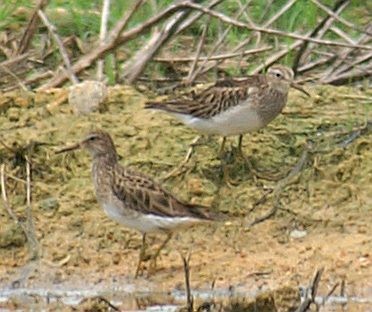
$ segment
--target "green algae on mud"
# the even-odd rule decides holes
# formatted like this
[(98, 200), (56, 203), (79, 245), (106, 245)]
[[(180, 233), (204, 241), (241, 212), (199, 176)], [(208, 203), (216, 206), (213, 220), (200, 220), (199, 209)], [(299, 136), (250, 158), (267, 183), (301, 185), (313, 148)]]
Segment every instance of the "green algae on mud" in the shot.
[[(152, 279), (164, 282), (164, 288), (174, 288), (183, 278), (179, 256), (172, 250), (192, 246), (195, 265), (190, 267), (197, 287), (217, 278), (222, 283), (244, 283), (247, 270), (272, 272), (269, 285), (275, 285), (295, 274), (302, 277), (312, 273), (314, 267), (324, 262), (332, 272), (332, 278), (344, 276), (358, 288), (366, 285), (372, 274), (368, 266), (372, 244), (369, 231), (372, 214), (370, 188), (372, 176), (371, 134), (367, 124), (371, 112), (372, 92), (343, 87), (335, 88), (322, 86), (311, 89), (313, 97), (309, 99), (294, 90), (290, 95), (284, 114), (262, 131), (246, 135), (244, 139), (244, 152), (256, 167), (273, 173), (290, 171), (307, 147), (312, 146), (304, 169), (280, 193), (281, 208), (273, 219), (252, 229), (249, 222), (271, 210), (274, 198), (270, 192), (278, 182), (259, 179), (255, 182), (245, 163), (239, 160), (234, 162), (235, 138), (228, 139), (231, 145), (226, 155), (233, 179), (239, 181), (238, 185), (232, 188), (223, 184), (218, 156), (218, 138), (211, 138), (207, 144), (196, 147), (196, 151), (186, 168), (186, 174), (167, 181), (166, 186), (185, 200), (211, 206), (229, 215), (232, 221), (207, 227), (196, 228), (181, 234), (165, 251), (162, 271)], [(142, 107), (147, 98), (130, 87), (109, 87), (106, 112), (75, 117), (66, 101), (66, 90), (58, 89), (38, 94), (5, 94), (0, 101), (0, 134), (1, 138), (0, 159), (8, 175), (6, 182), (9, 200), (16, 214), (25, 219), (26, 194), (25, 185), (25, 154), (30, 159), (32, 170), (32, 208), (37, 237), (43, 249), (43, 259), (49, 264), (59, 264), (55, 278), (63, 280), (84, 277), (90, 281), (89, 272), (101, 278), (118, 275), (130, 275), (135, 266), (140, 237), (137, 233), (123, 228), (108, 219), (96, 202), (90, 177), (90, 156), (82, 151), (62, 156), (53, 154), (57, 148), (80, 140), (87, 131), (97, 127), (106, 129), (113, 137), (123, 164), (133, 166), (159, 180), (181, 162), (196, 133), (166, 114), (146, 111)], [(27, 246), (17, 239), (17, 244), (3, 242), (8, 237), (7, 226), (15, 226), (4, 210), (0, 216), (1, 229), (0, 264), (1, 281), (11, 280), (19, 267), (27, 262)], [(293, 229), (304, 229), (309, 234), (301, 240), (292, 240), (289, 234)], [(265, 193), (268, 199), (264, 204), (254, 205)], [(234, 264), (221, 271), (221, 262)], [(343, 252), (339, 251), (333, 244), (336, 237)], [(297, 257), (283, 257), (283, 252), (290, 254), (290, 249)], [(302, 272), (296, 272), (299, 265)], [(268, 256), (267, 245), (271, 250)]]

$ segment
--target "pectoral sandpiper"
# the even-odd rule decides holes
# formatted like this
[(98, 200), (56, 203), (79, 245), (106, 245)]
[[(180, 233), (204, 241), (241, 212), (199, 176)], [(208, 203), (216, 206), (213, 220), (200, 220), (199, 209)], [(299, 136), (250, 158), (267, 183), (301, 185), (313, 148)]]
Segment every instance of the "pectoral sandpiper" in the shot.
[(180, 99), (161, 102), (147, 102), (144, 108), (166, 111), (182, 121), (186, 125), (196, 130), (202, 134), (223, 136), (223, 139), (220, 150), (220, 157), (224, 150), (225, 140), (226, 136), (239, 135), (239, 140), (238, 149), (242, 156), (242, 135), (248, 132), (259, 130), (264, 127), (280, 114), (287, 103), (287, 99), (289, 88), (293, 87), (309, 95), (306, 91), (293, 81), (294, 75), (293, 71), (288, 67), (280, 65), (274, 65), (268, 69), (267, 75), (254, 75), (246, 77), (240, 80), (225, 80), (219, 81), (214, 85), (199, 93), (192, 93)]
[(214, 220), (214, 219), (204, 206), (186, 203), (178, 199), (149, 177), (133, 170), (122, 166), (118, 163), (118, 156), (113, 142), (109, 134), (103, 131), (90, 132), (80, 143), (60, 149), (55, 153), (60, 153), (75, 150), (81, 148), (88, 150), (93, 158), (92, 171), (92, 176), (97, 199), (109, 217), (126, 227), (138, 230), (143, 234), (142, 244), (136, 273), (136, 277), (141, 271), (141, 264), (145, 258), (146, 244), (146, 233), (160, 232), (167, 234), (167, 238), (152, 257), (152, 264), (150, 268), (155, 269), (157, 256), (176, 230), (196, 224)]

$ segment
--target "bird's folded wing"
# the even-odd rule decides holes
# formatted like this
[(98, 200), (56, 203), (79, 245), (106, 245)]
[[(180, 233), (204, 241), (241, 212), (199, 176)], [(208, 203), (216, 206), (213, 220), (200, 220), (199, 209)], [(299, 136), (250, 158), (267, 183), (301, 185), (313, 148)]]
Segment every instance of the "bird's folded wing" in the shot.
[(193, 205), (184, 203), (176, 198), (170, 193), (164, 189), (157, 183), (150, 178), (142, 174), (129, 169), (125, 169), (120, 166), (120, 170), (116, 170), (115, 173), (113, 183), (113, 190), (118, 202), (122, 203), (126, 207), (144, 214), (151, 214), (163, 217), (187, 217), (210, 220), (210, 219), (204, 211), (203, 206)]
[(192, 92), (178, 100), (173, 100), (162, 102), (147, 102), (144, 108), (149, 108), (158, 109), (173, 113), (184, 114), (190, 115), (194, 117), (206, 119), (211, 118), (237, 105), (243, 101), (247, 101), (250, 98), (254, 99), (260, 92), (259, 90), (267, 87), (265, 77), (260, 75), (249, 76), (239, 80), (228, 79), (218, 81), (213, 85), (206, 89), (198, 93)]

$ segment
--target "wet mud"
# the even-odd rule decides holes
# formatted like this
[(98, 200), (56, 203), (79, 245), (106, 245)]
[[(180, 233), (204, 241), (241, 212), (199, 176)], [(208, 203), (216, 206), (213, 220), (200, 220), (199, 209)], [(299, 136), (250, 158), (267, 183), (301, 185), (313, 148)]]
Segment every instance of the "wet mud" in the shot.
[[(256, 169), (281, 179), (277, 181), (255, 178), (244, 160), (236, 156), (237, 138), (229, 138), (225, 158), (236, 185), (229, 186), (224, 183), (218, 156), (220, 138), (212, 137), (197, 147), (183, 174), (164, 182), (167, 188), (185, 200), (206, 205), (227, 217), (224, 221), (179, 232), (163, 251), (155, 274), (134, 279), (141, 239), (140, 233), (124, 228), (108, 219), (96, 201), (90, 176), (90, 156), (84, 151), (55, 156), (55, 150), (80, 139), (88, 131), (98, 127), (109, 131), (113, 137), (123, 165), (131, 166), (160, 180), (183, 160), (190, 143), (197, 134), (166, 114), (144, 110), (143, 105), (147, 98), (130, 87), (120, 86), (109, 88), (104, 112), (76, 116), (67, 102), (67, 89), (58, 89), (40, 93), (9, 93), (0, 95), (0, 161), (4, 171), (8, 202), (19, 222), (11, 218), (4, 203), (0, 212), (0, 307), (11, 309), (33, 305), (70, 310), (73, 305), (107, 307), (107, 303), (93, 298), (103, 296), (122, 309), (142, 309), (147, 306), (184, 303), (184, 271), (180, 254), (191, 252), (190, 270), (191, 288), (198, 294), (205, 292), (212, 296), (230, 299), (234, 297), (249, 300), (268, 291), (289, 290), (282, 296), (298, 303), (298, 288), (307, 284), (316, 268), (326, 267), (318, 293), (326, 295), (335, 284), (344, 281), (347, 297), (366, 300), (362, 307), (371, 304), (372, 292), (371, 250), (372, 186), (371, 118), (372, 92), (353, 88), (309, 87), (312, 98), (305, 97), (296, 91), (291, 92), (285, 112), (261, 132), (244, 135), (244, 152)], [(33, 224), (27, 223), (27, 160), (31, 165), (31, 206)], [(22, 225), (35, 233), (36, 242), (32, 245), (27, 241)], [(290, 308), (278, 308), (279, 299), (271, 292), (267, 304), (273, 304), (279, 312)], [(154, 247), (165, 238), (155, 234), (150, 245)], [(262, 222), (252, 225), (274, 208), (275, 213)], [(347, 301), (351, 312), (353, 302)], [(202, 294), (197, 301), (204, 302)]]

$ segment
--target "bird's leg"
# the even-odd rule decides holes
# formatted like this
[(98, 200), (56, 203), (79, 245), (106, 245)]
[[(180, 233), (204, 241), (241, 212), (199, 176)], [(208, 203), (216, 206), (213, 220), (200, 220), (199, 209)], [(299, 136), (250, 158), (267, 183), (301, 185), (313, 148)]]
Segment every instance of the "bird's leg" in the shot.
[(264, 179), (267, 180), (275, 180), (275, 177), (271, 176), (273, 175), (268, 175), (261, 172), (253, 166), (252, 162), (250, 161), (248, 157), (244, 155), (242, 148), (243, 135), (239, 135), (238, 142), (238, 156), (243, 159), (243, 160), (246, 164), (247, 165), (249, 170), (252, 174), (254, 182), (256, 183), (258, 178)]
[(225, 150), (226, 137), (223, 137), (222, 140), (219, 152), (219, 158), (222, 160), (224, 157), (224, 151), (225, 153), (224, 148)]
[(151, 261), (149, 270), (149, 274), (151, 272), (154, 272), (156, 268), (156, 261), (158, 257), (159, 256), (161, 251), (167, 244), (172, 237), (172, 233), (168, 233), (166, 238), (156, 251), (154, 255), (152, 256), (151, 257)]
[(191, 158), (192, 154), (194, 153), (195, 147), (202, 136), (196, 136), (191, 143), (188, 150), (186, 155), (184, 159), (177, 167), (172, 170), (164, 177), (161, 179), (164, 181), (170, 178), (170, 177), (174, 177), (180, 175), (182, 172), (183, 167), (188, 163)]
[(242, 149), (243, 136), (241, 133), (238, 138), (238, 150), (239, 156), (244, 158), (243, 150)]
[(228, 165), (226, 162), (227, 162), (225, 158), (225, 151), (226, 137), (223, 137), (219, 153), (219, 157), (221, 162), (221, 165), (223, 173), (223, 180), (225, 183), (226, 184), (231, 187), (237, 184), (238, 183), (230, 178), (230, 177)]
[(135, 275), (135, 279), (136, 278), (141, 274), (142, 274), (141, 264), (145, 259), (147, 245), (146, 242), (146, 233), (144, 233), (142, 237), (142, 243), (139, 255), (139, 259)]

